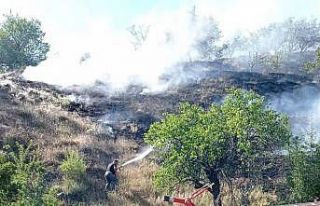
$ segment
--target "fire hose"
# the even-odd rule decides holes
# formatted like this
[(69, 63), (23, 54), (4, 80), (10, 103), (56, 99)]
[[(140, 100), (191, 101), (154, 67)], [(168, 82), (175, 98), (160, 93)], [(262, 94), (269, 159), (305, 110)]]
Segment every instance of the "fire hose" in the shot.
[(185, 198), (177, 197), (164, 196), (164, 201), (171, 203), (175, 203), (186, 206), (197, 206), (193, 202), (194, 199), (199, 196), (206, 192), (208, 192), (210, 188), (211, 188), (213, 184), (208, 184), (196, 190), (192, 193), (190, 197)]

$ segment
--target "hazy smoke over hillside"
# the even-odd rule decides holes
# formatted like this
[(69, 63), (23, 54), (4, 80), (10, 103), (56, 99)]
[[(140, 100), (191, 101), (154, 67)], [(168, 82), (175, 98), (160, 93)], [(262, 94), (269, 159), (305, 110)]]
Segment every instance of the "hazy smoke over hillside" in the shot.
[[(51, 53), (48, 59), (36, 68), (28, 68), (25, 73), (25, 78), (66, 86), (75, 84), (82, 85), (89, 85), (97, 80), (107, 83), (115, 89), (121, 89), (132, 83), (142, 83), (152, 91), (164, 90), (168, 85), (159, 80), (159, 77), (168, 72), (178, 80), (185, 79), (180, 69), (173, 66), (180, 62), (199, 59), (199, 54), (195, 47), (195, 43), (201, 41), (210, 23), (210, 17), (216, 20), (223, 34), (222, 39), (225, 40), (232, 37), (238, 30), (246, 32), (251, 31), (271, 22), (282, 20), (293, 14), (288, 11), (287, 7), (291, 1), (286, 0), (280, 3), (274, 0), (255, 1), (251, 0), (225, 2), (201, 0), (201, 1), (190, 1), (174, 11), (166, 12), (160, 9), (155, 9), (133, 20), (132, 24), (145, 26), (146, 37), (140, 47), (136, 50), (136, 45), (132, 45), (133, 39), (128, 31), (129, 25), (125, 28), (115, 29), (110, 22), (93, 17), (78, 19), (82, 23), (81, 29), (77, 28), (73, 32), (63, 27), (57, 28), (58, 23), (46, 30), (48, 39), (52, 45)], [(77, 1), (70, 1), (65, 6), (69, 8), (61, 10), (74, 18), (78, 15), (75, 11), (79, 6)], [(44, 20), (44, 29), (46, 29), (47, 16), (44, 12), (39, 18)], [(301, 10), (300, 16), (306, 15)], [(282, 14), (284, 9), (289, 12)], [(309, 10), (308, 16), (314, 11)], [(197, 5), (194, 11), (192, 5)], [(38, 12), (33, 13), (42, 13), (40, 8)], [(197, 16), (196, 21), (193, 15)]]
[(50, 55), (48, 59), (36, 68), (28, 68), (24, 74), (27, 79), (44, 81), (49, 83), (67, 86), (75, 84), (82, 85), (88, 85), (97, 80), (106, 83), (114, 89), (121, 89), (132, 83), (140, 83), (154, 91), (162, 90), (166, 85), (160, 83), (159, 77), (172, 68), (177, 63), (190, 60), (198, 55), (192, 48), (197, 39), (201, 38), (203, 29), (206, 28), (208, 18), (200, 17), (198, 23), (192, 23), (190, 15), (186, 12), (179, 12), (165, 16), (160, 17), (151, 22), (145, 22), (145, 25), (150, 28), (146, 32), (147, 39), (137, 48), (133, 42), (134, 36), (130, 36), (129, 31), (116, 32), (108, 28), (103, 24), (98, 24), (90, 25), (87, 29), (88, 32), (82, 36), (78, 37), (77, 41), (69, 42), (72, 48), (66, 48)]
[[(136, 18), (126, 27), (115, 29), (110, 22), (94, 17), (86, 18), (78, 17), (82, 27), (74, 30), (70, 29), (71, 23), (59, 27), (59, 22), (55, 22), (54, 26), (46, 25), (49, 21), (45, 12), (50, 10), (50, 4), (38, 17), (44, 24), (44, 29), (47, 33), (48, 40), (52, 45), (51, 52), (47, 60), (43, 62), (36, 68), (27, 68), (24, 75), (27, 79), (40, 81), (65, 86), (76, 85), (91, 85), (98, 81), (107, 85), (114, 91), (125, 89), (129, 84), (141, 84), (152, 92), (163, 91), (170, 85), (191, 80), (197, 80), (203, 77), (202, 68), (192, 68), (192, 72), (186, 73), (179, 63), (197, 60), (212, 60), (216, 57), (202, 57), (198, 45), (205, 54), (208, 45), (202, 40), (213, 34), (214, 38), (208, 40), (220, 49), (223, 43), (230, 43), (235, 35), (240, 32), (242, 36), (247, 36), (252, 32), (273, 22), (283, 22), (290, 17), (300, 18), (318, 17), (320, 4), (317, 0), (311, 0), (307, 6), (304, 0), (295, 0), (293, 4), (291, 0), (264, 0), (260, 1), (252, 0), (233, 1), (205, 0), (199, 1), (189, 1), (178, 9), (165, 12), (160, 9), (155, 9)], [(280, 99), (273, 100), (272, 104), (277, 110), (282, 111), (294, 116), (293, 126), (295, 133), (308, 128), (304, 116), (310, 119), (311, 127), (319, 129), (318, 119), (320, 98), (319, 91), (309, 88), (304, 88), (292, 94), (283, 94)], [(274, 48), (278, 42), (283, 40), (277, 32), (266, 33), (266, 38), (257, 39), (255, 44), (249, 46), (256, 47), (256, 51), (265, 50), (272, 50), (271, 54), (275, 54)], [(78, 1), (68, 1), (59, 12), (65, 12), (59, 16), (70, 16), (74, 21), (79, 14), (73, 13), (78, 7)], [(244, 70), (248, 68), (248, 61), (255, 65), (262, 57), (255, 54), (248, 57), (240, 67)], [(31, 14), (31, 11), (23, 12), (18, 10), (14, 12)], [(216, 27), (220, 29), (222, 33), (214, 33)], [(34, 5), (41, 6), (41, 3), (37, 1)], [(272, 60), (282, 60), (283, 56)], [(270, 67), (276, 67), (277, 65), (266, 65)], [(41, 8), (34, 13), (41, 12)], [(171, 81), (162, 81), (167, 78)], [(260, 68), (266, 68), (265, 64)], [(285, 65), (288, 69), (290, 65)]]
[(290, 117), (290, 121), (292, 128), (293, 134), (299, 136), (304, 135), (306, 139), (315, 138), (312, 140), (320, 140), (320, 89), (317, 87), (308, 86), (304, 86), (304, 87), (297, 89), (292, 92), (283, 93), (280, 97), (276, 97), (270, 101), (272, 108), (278, 111), (286, 114)]

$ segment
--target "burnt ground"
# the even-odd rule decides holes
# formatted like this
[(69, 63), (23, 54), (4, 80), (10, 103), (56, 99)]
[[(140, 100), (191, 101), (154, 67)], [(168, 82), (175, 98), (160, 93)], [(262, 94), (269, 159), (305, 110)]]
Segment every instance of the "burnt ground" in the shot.
[(291, 92), (305, 86), (313, 87), (320, 92), (319, 84), (315, 83), (311, 78), (301, 75), (278, 73), (260, 73), (240, 71), (226, 71), (212, 70), (210, 71), (205, 71), (201, 79), (193, 80), (178, 86), (173, 86), (163, 93), (144, 93), (144, 88), (136, 85), (131, 85), (124, 93), (113, 95), (107, 95), (103, 92), (107, 90), (88, 89), (76, 92), (78, 96), (91, 101), (78, 99), (78, 101), (71, 102), (68, 109), (71, 111), (76, 111), (80, 114), (86, 116), (91, 116), (94, 120), (102, 122), (115, 138), (118, 136), (124, 136), (136, 139), (141, 139), (141, 138), (152, 122), (162, 119), (164, 113), (176, 112), (178, 107), (181, 102), (188, 102), (199, 105), (205, 108), (209, 107), (213, 103), (218, 103), (222, 101), (229, 88), (242, 88), (248, 90), (252, 90), (263, 96), (270, 98), (278, 96), (284, 92)]
[(46, 168), (45, 180), (48, 185), (60, 185), (63, 189), (63, 177), (58, 167), (64, 159), (67, 151), (72, 150), (78, 151), (85, 159), (87, 168), (84, 180), (84, 188), (81, 193), (70, 194), (67, 201), (105, 201), (104, 186), (105, 182), (104, 178), (104, 174), (106, 167), (111, 161), (114, 158), (126, 159), (138, 150), (138, 145), (133, 141), (122, 139), (116, 144), (106, 133), (100, 125), (83, 116), (79, 116), (76, 112), (69, 112), (65, 109), (70, 103), (65, 92), (44, 83), (27, 81), (20, 78), (13, 73), (11, 74), (0, 75), (0, 150), (5, 145), (15, 146), (16, 143), (27, 145), (31, 142), (34, 146), (38, 148), (43, 162)]

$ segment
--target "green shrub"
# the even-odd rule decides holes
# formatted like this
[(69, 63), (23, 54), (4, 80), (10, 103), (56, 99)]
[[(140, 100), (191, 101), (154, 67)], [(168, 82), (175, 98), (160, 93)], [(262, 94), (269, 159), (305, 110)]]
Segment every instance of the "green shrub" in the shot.
[(66, 158), (63, 162), (60, 167), (60, 169), (63, 175), (68, 178), (75, 180), (78, 180), (83, 177), (85, 173), (86, 167), (85, 163), (83, 159), (79, 153), (75, 151), (68, 151), (66, 157)]
[(301, 146), (292, 148), (290, 154), (292, 169), (290, 179), (289, 181), (291, 185), (293, 193), (293, 201), (312, 201), (315, 199), (320, 197), (320, 144), (316, 145), (312, 144), (304, 148)]
[(84, 187), (83, 181), (83, 177), (85, 174), (86, 167), (85, 162), (79, 153), (75, 151), (68, 151), (66, 155), (66, 159), (61, 163), (60, 169), (64, 177), (62, 184), (62, 188), (64, 192), (68, 194), (82, 191)]
[(58, 189), (59, 188), (53, 187), (49, 189), (47, 193), (43, 195), (43, 199), (44, 205), (51, 206), (55, 206), (62, 205), (62, 203), (58, 198), (57, 200)]
[[(0, 149), (0, 205), (59, 205), (58, 202), (59, 202), (52, 193), (47, 193), (47, 189), (44, 181), (44, 177), (45, 169), (40, 159), (40, 155), (37, 149), (35, 149), (30, 143), (27, 147), (19, 144), (14, 145), (14, 147), (6, 146)], [(45, 201), (50, 195), (50, 200), (51, 204), (47, 204), (49, 201)], [(58, 204), (52, 204), (54, 201)]]

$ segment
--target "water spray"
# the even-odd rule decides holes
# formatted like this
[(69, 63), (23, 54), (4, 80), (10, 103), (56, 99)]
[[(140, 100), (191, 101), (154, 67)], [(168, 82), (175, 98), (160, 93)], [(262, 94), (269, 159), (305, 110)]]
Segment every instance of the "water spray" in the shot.
[(123, 167), (134, 162), (141, 160), (151, 153), (154, 150), (153, 147), (149, 146), (151, 147), (149, 147), (142, 152), (136, 155), (136, 157), (130, 160), (129, 160), (121, 165), (120, 167)]

